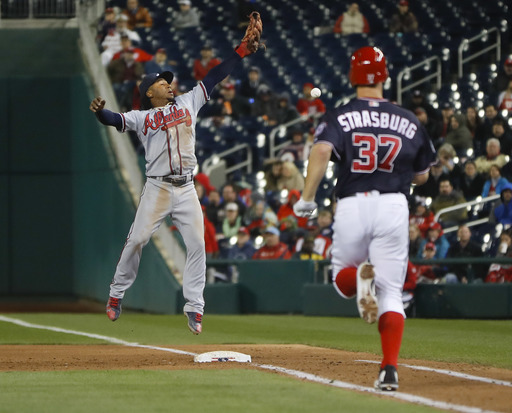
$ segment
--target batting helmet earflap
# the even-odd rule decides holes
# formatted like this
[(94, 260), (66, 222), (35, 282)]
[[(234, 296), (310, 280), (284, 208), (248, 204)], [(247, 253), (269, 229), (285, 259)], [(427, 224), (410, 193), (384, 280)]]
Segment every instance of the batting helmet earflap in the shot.
[(355, 51), (351, 57), (351, 64), (349, 78), (352, 86), (361, 85), (373, 85), (385, 81), (389, 75), (386, 65), (386, 59), (382, 51), (376, 47), (366, 46)]

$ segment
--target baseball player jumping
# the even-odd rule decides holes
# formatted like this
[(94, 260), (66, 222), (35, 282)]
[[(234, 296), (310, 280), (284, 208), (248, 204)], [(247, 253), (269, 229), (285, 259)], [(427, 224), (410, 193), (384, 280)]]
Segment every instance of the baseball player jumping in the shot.
[(398, 386), (397, 366), (403, 331), (405, 315), (402, 302), (402, 292), (408, 261), (408, 204), (405, 196), (409, 194), (411, 183), (421, 185), (428, 179), (430, 165), (435, 161), (435, 151), (425, 130), (413, 113), (383, 99), (383, 83), (388, 77), (385, 57), (380, 49), (373, 47), (362, 47), (351, 56), (350, 80), (358, 96), (345, 105), (328, 112), (316, 129), (314, 145), (310, 154), (305, 185), (301, 199), (293, 207), (298, 216), (310, 216), (317, 207), (314, 198), (329, 161), (337, 162), (339, 169), (335, 193), (338, 200), (335, 213), (332, 254), (333, 284), (340, 295), (345, 298), (356, 296), (358, 310), (362, 318), (369, 323), (378, 321), (383, 357), (375, 386), (383, 391), (396, 390)]
[(94, 112), (101, 123), (115, 127), (120, 131), (135, 131), (143, 145), (145, 150), (147, 180), (143, 189), (135, 217), (119, 260), (110, 288), (110, 294), (106, 309), (109, 320), (116, 321), (121, 314), (121, 302), (126, 291), (136, 279), (143, 246), (147, 244), (166, 216), (170, 215), (184, 239), (187, 251), (187, 256), (183, 279), (183, 292), (186, 303), (183, 310), (187, 317), (189, 329), (196, 335), (202, 332), (202, 317), (204, 310), (204, 297), (206, 262), (203, 219), (202, 211), (193, 182), (193, 171), (197, 163), (195, 155), (195, 128), (197, 115), (202, 106), (207, 102), (214, 87), (229, 75), (242, 58), (256, 52), (261, 45), (262, 22), (259, 14), (253, 11), (244, 37), (231, 56), (210, 71), (204, 79), (188, 93), (175, 97), (171, 88), (174, 73), (168, 72), (147, 74), (143, 79), (139, 87), (141, 99), (141, 109), (123, 113), (114, 113), (104, 108), (106, 101), (99, 96), (90, 103), (90, 110)]

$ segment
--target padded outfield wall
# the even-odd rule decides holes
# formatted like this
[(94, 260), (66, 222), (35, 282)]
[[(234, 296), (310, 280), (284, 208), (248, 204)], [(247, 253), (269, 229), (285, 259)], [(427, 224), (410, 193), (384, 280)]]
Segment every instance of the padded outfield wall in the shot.
[[(135, 206), (119, 178), (119, 171), (104, 127), (99, 124), (88, 107), (94, 94), (79, 52), (79, 33), (77, 29), (6, 29), (0, 31), (0, 140), (0, 293), (4, 298), (24, 296), (79, 296), (103, 301), (108, 298), (108, 287), (135, 212)], [(128, 292), (130, 307), (169, 313), (176, 313), (180, 286), (151, 242), (145, 249), (136, 286)]]

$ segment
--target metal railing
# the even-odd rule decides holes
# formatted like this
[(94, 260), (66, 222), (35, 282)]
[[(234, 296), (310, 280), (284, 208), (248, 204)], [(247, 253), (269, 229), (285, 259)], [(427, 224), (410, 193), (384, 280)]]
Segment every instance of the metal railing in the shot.
[[(463, 39), (458, 49), (458, 76), (461, 77), (463, 76), (463, 65), (468, 62), (473, 60), (485, 53), (494, 49), (496, 49), (496, 61), (499, 61), (501, 58), (501, 36), (500, 31), (496, 28), (492, 28), (490, 29), (485, 29), (479, 34), (469, 39)], [(469, 45), (479, 40), (485, 41), (488, 36), (493, 33), (497, 34), (496, 35), (496, 42), (493, 44), (473, 53), (468, 56), (464, 58), (463, 55), (465, 51), (469, 49)]]
[(250, 145), (246, 143), (238, 144), (231, 148), (217, 154), (215, 154), (206, 159), (203, 164), (203, 168), (206, 174), (209, 174), (210, 169), (219, 162), (219, 160), (226, 157), (231, 154), (241, 150), (246, 150), (246, 156), (245, 160), (239, 163), (226, 168), (226, 175), (242, 168), (247, 168), (247, 173), (252, 173), (252, 149)]
[[(479, 204), (483, 204), (500, 199), (500, 195), (493, 195), (491, 196), (475, 200), (444, 208), (440, 210), (435, 214), (434, 219), (437, 223), (440, 216), (446, 213), (462, 209), (467, 209), (467, 207)], [(477, 220), (471, 221), (464, 223), (469, 227), (479, 225), (488, 222), (490, 218), (483, 218)], [(444, 233), (448, 233), (453, 232), (458, 230), (458, 226), (453, 226), (442, 229)]]
[[(432, 79), (436, 78), (436, 87), (438, 91), (441, 87), (442, 81), (442, 64), (440, 56), (432, 56), (412, 66), (406, 67), (397, 74), (397, 102), (400, 106), (402, 103), (402, 95), (406, 92), (416, 87), (421, 84), (429, 82)], [(433, 62), (436, 63), (436, 67), (435, 72), (425, 76), (418, 80), (406, 86), (403, 86), (403, 81), (406, 76), (410, 76), (412, 72), (420, 68), (425, 69), (425, 68), (430, 69)]]

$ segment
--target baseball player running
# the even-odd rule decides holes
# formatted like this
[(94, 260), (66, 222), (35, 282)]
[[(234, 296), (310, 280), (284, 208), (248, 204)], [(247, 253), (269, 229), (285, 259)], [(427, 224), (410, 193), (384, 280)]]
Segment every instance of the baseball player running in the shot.
[(244, 37), (231, 56), (210, 71), (204, 79), (188, 93), (175, 97), (171, 88), (174, 73), (168, 72), (147, 74), (143, 79), (139, 87), (141, 98), (141, 109), (124, 113), (114, 113), (104, 108), (106, 101), (99, 96), (91, 102), (90, 107), (102, 124), (114, 126), (120, 131), (135, 131), (143, 145), (145, 150), (147, 180), (143, 189), (135, 217), (119, 260), (110, 288), (110, 294), (106, 309), (109, 320), (116, 321), (120, 315), (122, 300), (126, 291), (136, 279), (142, 250), (167, 215), (171, 216), (183, 238), (187, 249), (187, 256), (183, 279), (183, 292), (185, 300), (184, 312), (187, 317), (189, 329), (195, 334), (201, 334), (204, 308), (203, 292), (205, 285), (206, 260), (202, 211), (193, 182), (193, 171), (197, 163), (195, 155), (195, 128), (197, 115), (200, 109), (207, 101), (215, 85), (229, 75), (242, 58), (258, 51), (262, 29), (262, 22), (258, 13), (253, 12)]
[(383, 99), (383, 83), (388, 77), (385, 57), (380, 49), (373, 47), (362, 47), (351, 56), (350, 82), (356, 90), (356, 97), (347, 104), (328, 112), (316, 130), (314, 145), (310, 154), (305, 185), (301, 199), (293, 207), (298, 216), (310, 216), (318, 206), (313, 199), (330, 159), (339, 165), (335, 194), (338, 201), (335, 213), (332, 254), (333, 284), (340, 295), (345, 298), (357, 297), (357, 307), (362, 318), (370, 324), (378, 320), (383, 356), (375, 386), (382, 390), (396, 390), (398, 386), (397, 363), (403, 332), (405, 315), (402, 302), (402, 290), (408, 262), (408, 204), (406, 198), (412, 182), (418, 185), (425, 183), (428, 178), (430, 165), (435, 161), (435, 151), (426, 132), (413, 113)]

